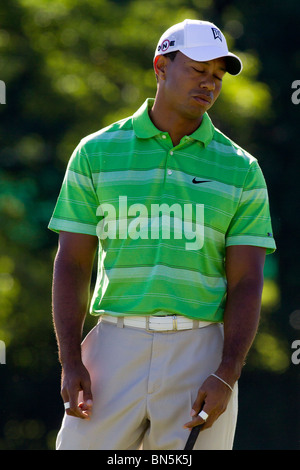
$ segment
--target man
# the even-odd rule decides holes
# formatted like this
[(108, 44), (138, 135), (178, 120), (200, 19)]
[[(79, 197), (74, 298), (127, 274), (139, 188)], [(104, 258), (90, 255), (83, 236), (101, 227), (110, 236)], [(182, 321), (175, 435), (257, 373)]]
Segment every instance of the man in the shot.
[[(133, 115), (83, 139), (71, 157), (55, 210), (49, 226), (59, 233), (59, 247), (54, 266), (53, 313), (62, 370), (62, 396), (66, 411), (57, 441), (57, 449), (170, 449), (183, 449), (191, 429), (201, 423), (203, 427), (194, 449), (232, 449), (237, 416), (237, 381), (256, 333), (259, 320), (265, 254), (276, 250), (271, 227), (266, 185), (257, 160), (213, 127), (207, 113), (220, 94), (224, 73), (236, 75), (243, 69), (240, 59), (228, 51), (225, 37), (213, 23), (186, 20), (166, 31), (158, 42), (154, 60), (158, 88), (155, 100), (150, 99)], [(101, 319), (81, 344), (93, 263), (98, 248), (98, 275), (89, 310)]]

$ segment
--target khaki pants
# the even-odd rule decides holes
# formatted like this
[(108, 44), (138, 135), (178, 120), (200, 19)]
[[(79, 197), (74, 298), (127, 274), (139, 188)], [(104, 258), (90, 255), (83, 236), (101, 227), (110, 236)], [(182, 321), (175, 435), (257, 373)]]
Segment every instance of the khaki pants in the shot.
[[(182, 428), (184, 424), (191, 420), (190, 415), (191, 408), (201, 384), (209, 374), (214, 372), (220, 363), (223, 344), (223, 329), (221, 324), (213, 324), (203, 328), (171, 332), (150, 332), (137, 328), (122, 328), (102, 321), (89, 332), (82, 345), (83, 360), (91, 375), (93, 399), (93, 413), (89, 421), (65, 415), (57, 439), (57, 450), (134, 450), (142, 448), (146, 450), (183, 450), (190, 431)], [(200, 432), (194, 450), (232, 450), (237, 416), (237, 385), (236, 385), (227, 409), (209, 429)]]

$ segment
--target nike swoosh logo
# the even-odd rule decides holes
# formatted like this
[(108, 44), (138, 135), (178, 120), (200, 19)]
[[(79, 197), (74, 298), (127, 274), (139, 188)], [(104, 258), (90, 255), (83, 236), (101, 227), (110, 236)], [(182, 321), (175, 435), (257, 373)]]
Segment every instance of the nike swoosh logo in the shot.
[(193, 178), (192, 182), (195, 184), (203, 183), (212, 182), (209, 180), (196, 180), (196, 178)]

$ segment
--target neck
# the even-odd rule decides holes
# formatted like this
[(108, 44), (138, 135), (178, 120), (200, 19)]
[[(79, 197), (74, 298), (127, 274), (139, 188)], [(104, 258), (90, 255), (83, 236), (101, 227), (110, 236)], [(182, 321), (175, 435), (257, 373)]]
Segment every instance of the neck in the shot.
[(160, 130), (164, 132), (168, 132), (170, 136), (174, 146), (178, 145), (183, 137), (187, 135), (190, 135), (197, 130), (200, 125), (202, 121), (203, 115), (194, 119), (189, 119), (174, 113), (174, 110), (168, 110), (164, 105), (163, 107), (157, 99), (149, 113), (151, 119), (154, 125)]

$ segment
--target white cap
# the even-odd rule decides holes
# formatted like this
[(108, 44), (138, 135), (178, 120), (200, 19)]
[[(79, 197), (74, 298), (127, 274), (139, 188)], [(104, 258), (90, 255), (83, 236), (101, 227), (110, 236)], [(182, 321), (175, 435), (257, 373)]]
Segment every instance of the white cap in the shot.
[(222, 32), (212, 23), (206, 21), (192, 20), (187, 19), (171, 27), (162, 35), (158, 43), (155, 53), (155, 57), (166, 54), (170, 52), (179, 51), (193, 60), (198, 61), (206, 61), (224, 57), (226, 60), (226, 68), (228, 73), (232, 75), (236, 75), (240, 73), (242, 69), (242, 61), (235, 55), (229, 52), (226, 40)]

